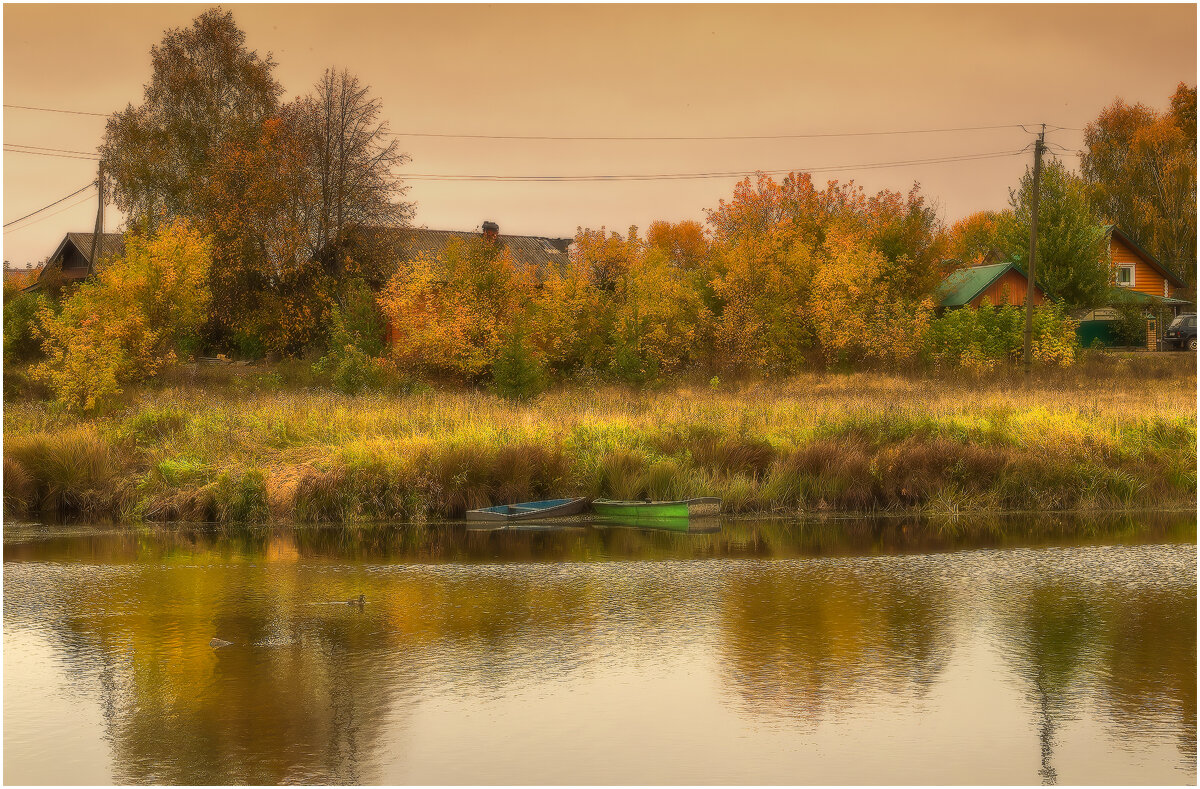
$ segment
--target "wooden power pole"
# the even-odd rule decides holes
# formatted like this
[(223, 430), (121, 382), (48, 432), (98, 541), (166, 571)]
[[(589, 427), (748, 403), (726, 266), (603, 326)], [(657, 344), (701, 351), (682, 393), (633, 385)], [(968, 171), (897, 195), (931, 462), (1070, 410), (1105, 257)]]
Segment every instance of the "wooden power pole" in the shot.
[(98, 206), (94, 232), (90, 247), (90, 253), (88, 263), (88, 276), (90, 277), (94, 272), (97, 251), (99, 247), (99, 243), (104, 231), (104, 212), (105, 202), (103, 168), (103, 164), (99, 163), (97, 183), (98, 191)]
[(1036, 269), (1036, 250), (1040, 188), (1040, 176), (1044, 145), (1045, 123), (1035, 142), (1035, 151), (1031, 201), (1029, 253), (1028, 259), (1026, 307), (1024, 334), (1024, 371), (1027, 381), (1031, 374), (1032, 346), (1032, 326), (1034, 302)]

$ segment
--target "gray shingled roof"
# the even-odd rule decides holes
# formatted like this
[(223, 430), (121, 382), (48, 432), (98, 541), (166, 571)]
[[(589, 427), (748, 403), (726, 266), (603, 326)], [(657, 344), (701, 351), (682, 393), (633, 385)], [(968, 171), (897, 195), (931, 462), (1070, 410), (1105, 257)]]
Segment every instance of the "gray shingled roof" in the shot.
[[(568, 248), (574, 239), (514, 235), (500, 233), (497, 242), (502, 248), (507, 249), (517, 265), (531, 268), (539, 281), (544, 281), (552, 269), (563, 270), (568, 264)], [(465, 242), (482, 238), (478, 231), (454, 231), (417, 228), (375, 228), (365, 229), (364, 235), (374, 236), (374, 240), (394, 244), (401, 261), (412, 260), (422, 255), (432, 259), (437, 257), (452, 239), (458, 238)], [(91, 249), (92, 233), (68, 233), (50, 258), (52, 262), (60, 258), (68, 243), (76, 247), (86, 261)], [(102, 260), (111, 256), (121, 256), (124, 252), (124, 236), (119, 233), (104, 233), (100, 239), (97, 257)], [(64, 278), (71, 280), (83, 277), (69, 275)], [(40, 280), (48, 267), (43, 267)]]
[[(498, 245), (509, 252), (517, 265), (531, 268), (539, 280), (544, 280), (552, 269), (564, 269), (568, 263), (568, 248), (574, 239), (513, 235), (507, 235), (501, 232), (497, 241)], [(423, 255), (431, 259), (435, 258), (442, 252), (452, 239), (460, 239), (465, 242), (481, 238), (481, 233), (473, 231), (453, 231), (416, 228), (372, 228), (370, 233), (391, 235), (388, 241), (395, 243), (402, 261), (411, 260)]]
[[(97, 259), (101, 260), (111, 257), (118, 257), (124, 254), (125, 248), (124, 235), (120, 233), (102, 233), (97, 248)], [(81, 253), (84, 259), (88, 260), (91, 249), (92, 238), (94, 234), (89, 232), (72, 232), (67, 234), (67, 240), (71, 241)]]
[[(93, 232), (69, 232), (39, 271), (37, 280), (25, 289), (28, 290), (38, 290), (51, 271), (60, 271), (59, 263), (68, 245), (74, 246), (86, 262), (90, 258)], [(125, 250), (124, 237), (122, 233), (103, 233), (98, 241), (96, 258), (100, 260), (123, 255)], [(87, 270), (61, 272), (62, 281), (71, 282), (85, 279)]]

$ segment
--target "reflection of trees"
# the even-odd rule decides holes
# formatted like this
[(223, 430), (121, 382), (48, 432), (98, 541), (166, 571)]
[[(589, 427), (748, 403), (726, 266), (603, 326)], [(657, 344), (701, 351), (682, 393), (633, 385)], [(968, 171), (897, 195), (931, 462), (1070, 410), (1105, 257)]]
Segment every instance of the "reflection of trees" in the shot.
[(662, 559), (666, 558), (852, 556), (886, 553), (940, 552), (962, 548), (1079, 544), (1082, 534), (1090, 542), (1194, 542), (1195, 519), (1185, 513), (1091, 519), (1006, 517), (924, 521), (913, 518), (727, 521), (714, 533), (678, 533), (645, 528), (584, 528), (467, 530), (460, 523), (417, 526), (358, 525), (349, 527), (210, 528), (181, 525), (140, 531), (64, 536), (32, 542), (12, 541), (5, 544), (5, 556), (18, 562), (25, 556), (98, 562), (132, 556), (171, 558), (198, 550), (227, 556), (262, 555), (268, 545), (287, 537), (298, 558), (317, 560), (402, 562), (581, 561), (609, 558)]
[(723, 654), (730, 683), (744, 701), (757, 711), (817, 719), (827, 707), (842, 707), (862, 692), (923, 693), (943, 666), (949, 649), (946, 591), (938, 582), (903, 574), (897, 566), (862, 565), (819, 571), (812, 566), (784, 565), (730, 576), (722, 592)]
[[(623, 658), (661, 661), (680, 640), (714, 621), (727, 685), (751, 711), (812, 719), (878, 693), (920, 695), (937, 680), (952, 646), (950, 614), (967, 601), (998, 609), (1002, 640), (1030, 698), (1043, 744), (1043, 779), (1052, 781), (1055, 732), (1085, 689), (1096, 689), (1101, 709), (1124, 734), (1159, 726), (1184, 730), (1183, 750), (1195, 749), (1195, 577), (1133, 589), (1051, 572), (1030, 588), (1028, 576), (1007, 579), (991, 591), (960, 592), (926, 559), (727, 563), (716, 573), (709, 562), (578, 563), (598, 558), (778, 557), (917, 550), (949, 546), (969, 538), (907, 521), (846, 523), (733, 522), (714, 534), (693, 535), (623, 529), (469, 532), (461, 528), (287, 529), (219, 533), (202, 530), (125, 531), (6, 545), (5, 619), (49, 628), (80, 677), (96, 676), (120, 782), (367, 782), (387, 725), (431, 686), (490, 691), (573, 676), (598, 655), (618, 649)], [(1152, 524), (1143, 531), (1125, 522), (1113, 536), (1118, 542), (1177, 535)], [(334, 603), (361, 592), (368, 597), (364, 611)], [(236, 644), (215, 653), (206, 646), (215, 634)], [(1037, 539), (1066, 540), (1066, 532), (1048, 531)], [(25, 560), (41, 562), (26, 575)]]
[(1028, 692), (1037, 711), (1041, 759), (1039, 771), (1043, 784), (1057, 783), (1057, 774), (1053, 767), (1053, 752), (1056, 729), (1072, 712), (1083, 681), (1095, 655), (1096, 622), (1093, 607), (1079, 589), (1062, 582), (1042, 582), (1033, 587), (1007, 614), (1006, 642), (1012, 651), (1015, 669), (1028, 684)]
[[(277, 783), (284, 782), (355, 783), (373, 780), (361, 772), (378, 746), (393, 707), (403, 707), (414, 684), (429, 682), (429, 674), (485, 686), (541, 677), (539, 672), (566, 673), (585, 655), (587, 588), (578, 578), (534, 578), (512, 573), (408, 571), (391, 573), (303, 562), (292, 537), (275, 535), (231, 553), (224, 542), (215, 549), (155, 543), (135, 566), (77, 568), (56, 578), (55, 591), (9, 609), (8, 616), (44, 619), (74, 662), (87, 662), (96, 672), (114, 758), (114, 780), (124, 783)], [(361, 591), (369, 602), (363, 610), (339, 602)], [(234, 644), (216, 652), (207, 646), (214, 634)], [(138, 538), (130, 536), (124, 547), (137, 555)], [(532, 659), (511, 661), (517, 651)]]
[(1059, 579), (1042, 582), (1021, 595), (1001, 617), (1006, 631), (1000, 636), (1011, 649), (1014, 669), (1025, 682), (1030, 701), (1037, 713), (1042, 760), (1040, 773), (1045, 784), (1058, 780), (1053, 764), (1056, 729), (1073, 715), (1083, 695), (1091, 690), (1124, 741), (1160, 726), (1182, 731), (1181, 752), (1194, 759), (1196, 723), (1196, 589), (1193, 585), (1131, 588), (1121, 584)]
[(1196, 701), (1196, 586), (1185, 587), (1142, 588), (1132, 592), (1127, 589), (1106, 589), (1101, 611), (1104, 618), (1104, 669), (1101, 675), (1104, 703), (1124, 738), (1163, 725), (1183, 731), (1179, 748), (1190, 761), (1195, 759), (1197, 710)]

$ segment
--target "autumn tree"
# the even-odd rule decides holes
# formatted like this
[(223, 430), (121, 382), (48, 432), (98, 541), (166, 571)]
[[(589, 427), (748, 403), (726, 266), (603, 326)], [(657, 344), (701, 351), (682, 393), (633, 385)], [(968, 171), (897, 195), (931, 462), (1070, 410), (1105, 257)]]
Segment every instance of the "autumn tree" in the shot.
[(821, 262), (814, 277), (811, 310), (816, 337), (827, 361), (849, 362), (872, 360), (890, 363), (906, 361), (916, 356), (922, 348), (933, 310), (933, 298), (924, 294), (914, 295), (907, 280), (907, 256), (890, 259), (869, 242), (851, 233), (837, 233), (829, 235), (821, 249)]
[[(1035, 280), (1048, 297), (1071, 308), (1089, 308), (1103, 304), (1110, 296), (1111, 276), (1105, 228), (1097, 216), (1083, 180), (1068, 170), (1061, 160), (1051, 159), (1043, 168), (1041, 175)], [(1010, 190), (1010, 211), (1002, 218), (998, 235), (1003, 252), (1011, 259), (1027, 267), (1028, 261), (1032, 188), (1032, 173), (1027, 169), (1018, 188)]]
[(245, 34), (236, 26), (232, 13), (215, 7), (197, 17), (189, 28), (172, 29), (151, 51), (153, 73), (144, 90), (143, 104), (129, 106), (109, 118), (101, 151), (103, 168), (117, 206), (133, 221), (153, 229), (159, 221), (177, 217), (201, 218), (208, 214), (203, 186), (213, 177), (222, 149), (230, 143), (246, 144), (257, 136), (261, 122), (273, 113), (283, 89), (273, 78), (274, 64), (269, 53), (264, 59), (245, 47)]
[(983, 262), (987, 255), (999, 247), (998, 235), (1001, 213), (986, 210), (974, 213), (954, 223), (948, 231), (947, 246), (947, 254), (952, 258), (968, 265), (976, 265)]
[(153, 234), (127, 233), (124, 256), (104, 262), (94, 278), (82, 283), (56, 314), (48, 304), (41, 309), (39, 330), (46, 359), (34, 369), (34, 375), (52, 388), (59, 402), (71, 409), (89, 411), (109, 404), (125, 385), (154, 375), (163, 365), (192, 354), (197, 347), (198, 331), (206, 316), (210, 296), (207, 277), (211, 247), (208, 238), (182, 220), (172, 220)]
[(404, 224), (412, 209), (400, 199), (405, 191), (394, 169), (406, 160), (380, 119), (381, 105), (355, 77), (345, 72), (327, 71), (316, 85), (316, 94), (286, 104), (261, 124), (257, 137), (246, 143), (231, 141), (221, 152), (222, 165), (207, 186), (211, 228), (216, 240), (219, 265), (213, 268), (214, 290), (230, 294), (216, 309), (214, 331), (239, 342), (242, 337), (272, 353), (295, 353), (318, 340), (346, 279), (358, 278), (375, 287), (383, 286), (398, 260), (390, 229)]
[(393, 339), (392, 354), (397, 363), (405, 369), (471, 381), (481, 380), (495, 363), (511, 334), (518, 329), (535, 286), (530, 272), (517, 266), (507, 248), (481, 239), (466, 241), (454, 238), (436, 258), (421, 257), (403, 264), (380, 296), (378, 302), (391, 327)]
[(1129, 105), (1118, 99), (1084, 129), (1085, 151), (1080, 160), (1081, 172), (1102, 215), (1123, 229), (1194, 288), (1196, 279), (1196, 88), (1180, 83), (1171, 99), (1171, 108), (1161, 113), (1141, 104)]
[[(947, 241), (936, 211), (927, 204), (916, 185), (906, 194), (886, 190), (871, 196), (854, 183), (828, 182), (823, 189), (815, 186), (808, 174), (791, 174), (779, 182), (765, 176), (739, 182), (730, 201), (722, 200), (707, 218), (713, 233), (714, 286), (719, 302), (712, 311), (717, 315), (714, 336), (718, 358), (741, 369), (761, 372), (786, 371), (802, 364), (819, 343), (815, 324), (813, 282), (832, 249), (826, 246), (828, 239), (852, 237), (887, 261), (888, 291), (914, 304), (929, 296), (940, 280)], [(872, 256), (851, 258), (865, 265)]]

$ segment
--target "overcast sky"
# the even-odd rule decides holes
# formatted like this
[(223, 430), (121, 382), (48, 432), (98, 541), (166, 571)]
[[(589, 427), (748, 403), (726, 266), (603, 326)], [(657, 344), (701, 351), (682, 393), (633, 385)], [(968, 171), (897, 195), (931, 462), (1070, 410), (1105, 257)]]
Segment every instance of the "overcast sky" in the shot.
[[(228, 5), (254, 50), (272, 53), (288, 97), (307, 92), (326, 66), (346, 67), (374, 87), (394, 131), (459, 134), (586, 136), (776, 135), (1042, 123), (1081, 128), (1116, 97), (1163, 108), (1178, 81), (1196, 81), (1196, 9), (1194, 5), (947, 6), (532, 6)], [(411, 173), (550, 175), (716, 172), (815, 168), (1016, 150), (1032, 139), (1018, 128), (952, 133), (744, 141), (524, 141), (401, 137)], [(107, 113), (139, 101), (150, 74), (149, 50), (168, 28), (188, 25), (207, 5), (5, 5), (4, 10), (4, 103)], [(408, 197), (417, 202), (416, 225), (471, 230), (487, 218), (499, 222), (502, 232), (571, 237), (578, 225), (621, 230), (660, 219), (698, 218), (730, 194), (736, 178), (604, 183), (413, 183)], [(915, 179), (951, 221), (979, 209), (1001, 209), (1030, 156), (820, 173), (817, 180), (854, 178), (870, 189), (907, 189)], [(3, 221), (8, 222), (72, 192), (95, 177), (95, 162), (5, 152)], [(4, 143), (94, 151), (104, 128), (103, 117), (4, 109)], [(95, 199), (84, 196), (4, 232), (4, 258), (18, 265), (46, 258), (66, 231), (89, 231), (94, 223)], [(1081, 133), (1061, 129), (1047, 138), (1067, 149), (1079, 148)], [(106, 230), (118, 229), (121, 218), (110, 210)]]

